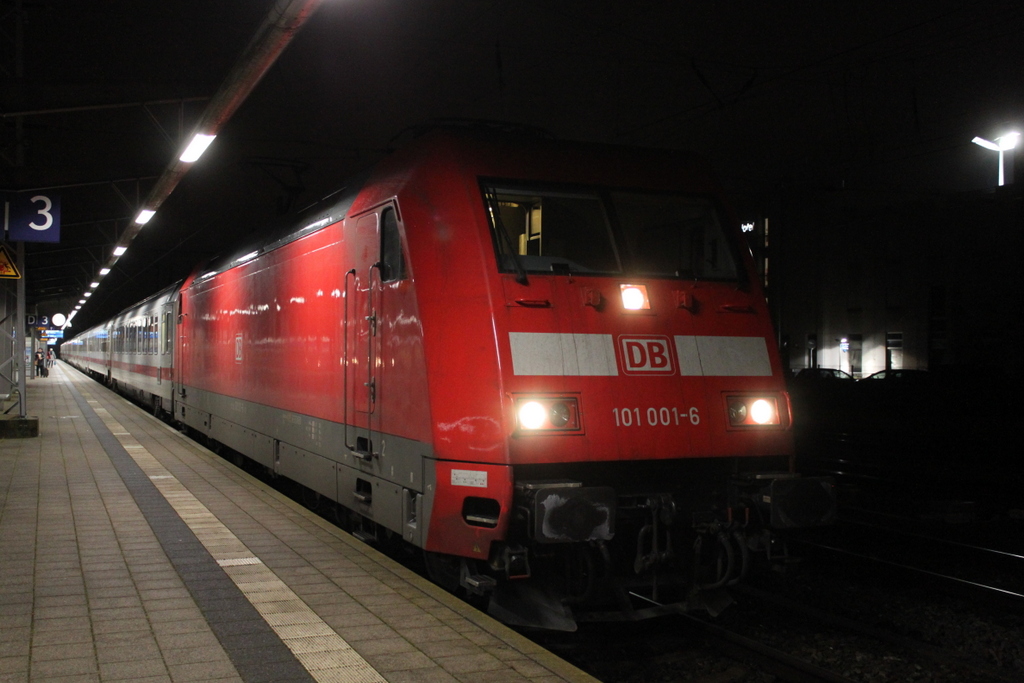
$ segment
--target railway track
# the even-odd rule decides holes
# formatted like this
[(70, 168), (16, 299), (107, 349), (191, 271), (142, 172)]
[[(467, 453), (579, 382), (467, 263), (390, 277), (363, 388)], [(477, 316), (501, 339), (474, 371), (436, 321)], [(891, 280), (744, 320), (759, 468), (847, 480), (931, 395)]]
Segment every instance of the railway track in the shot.
[[(755, 589), (741, 591), (744, 604), (723, 626), (698, 616), (675, 615), (656, 622), (585, 630), (571, 636), (563, 634), (529, 634), (535, 641), (607, 683), (682, 680), (698, 683), (744, 683), (754, 681), (785, 681), (793, 683), (838, 683), (919, 681), (935, 683), (954, 680), (966, 683), (1015, 683), (1020, 676), (916, 639), (890, 632), (873, 625), (826, 612)], [(776, 636), (772, 639), (763, 637), (767, 631)]]
[[(1024, 679), (1024, 652), (1019, 646), (1024, 619), (990, 617), (975, 598), (947, 600), (941, 591), (928, 590), (918, 578), (922, 573), (941, 583), (985, 592), (1003, 615), (1016, 613), (1022, 593), (983, 579), (972, 580), (909, 563), (908, 539), (919, 545), (917, 559), (960, 557), (956, 566), (972, 568), (993, 577), (993, 564), (1012, 580), (1024, 574), (1024, 557), (1016, 551), (912, 530), (921, 520), (906, 518), (907, 529), (896, 528), (891, 520), (850, 524), (878, 538), (885, 529), (887, 541), (862, 557), (865, 563), (899, 571), (907, 581), (886, 582), (884, 573), (866, 574), (848, 560), (859, 557), (847, 549), (832, 547), (826, 552), (843, 557), (838, 564), (864, 581), (859, 585), (845, 587), (843, 575), (818, 580), (814, 590), (795, 599), (784, 595), (793, 588), (791, 577), (769, 579), (767, 589), (745, 585), (735, 588), (739, 603), (713, 623), (705, 619), (679, 616), (671, 618), (687, 627), (664, 629), (681, 635), (675, 640), (643, 632), (638, 647), (650, 648), (657, 639), (659, 650), (675, 652), (678, 659), (692, 660), (693, 639), (734, 661), (704, 675), (687, 675), (686, 680), (706, 682), (770, 680), (799, 681), (948, 681), (1010, 683)], [(598, 677), (608, 681), (674, 680), (672, 672), (643, 670), (641, 675), (603, 676), (603, 669), (591, 670)], [(879, 550), (891, 551), (903, 548), (903, 562), (879, 556)], [(581, 667), (605, 654), (589, 654), (575, 659)], [(818, 573), (816, 566), (805, 567), (806, 573)], [(621, 639), (629, 629), (618, 631)]]
[[(728, 629), (720, 627), (696, 617), (683, 615), (681, 618), (689, 620), (711, 644), (728, 656), (751, 665), (761, 672), (773, 675), (780, 680), (792, 683), (856, 683), (852, 679), (817, 665), (783, 650), (771, 646)], [(706, 681), (721, 681), (720, 677), (708, 676)]]
[(691, 683), (744, 683), (750, 681), (785, 681), (793, 683), (856, 683), (856, 679), (849, 678), (781, 649), (772, 647), (731, 629), (719, 626), (699, 617), (675, 615), (656, 620), (629, 624), (588, 624), (575, 634), (532, 632), (525, 634), (536, 642), (606, 683), (632, 683), (640, 681), (687, 681)]
[(946, 670), (970, 671), (992, 681), (1000, 681), (1004, 683), (1017, 683), (1020, 679), (1018, 674), (1002, 671), (977, 658), (957, 653), (913, 637), (909, 637), (864, 621), (840, 615), (770, 592), (744, 585), (737, 588), (737, 592), (762, 603), (808, 620), (812, 620), (823, 627), (854, 634), (882, 643), (894, 651), (932, 662)]
[(1024, 606), (1024, 559), (1024, 554), (1003, 543), (995, 547), (995, 539), (990, 539), (990, 545), (982, 545), (946, 536), (920, 531), (921, 520), (902, 520), (918, 527), (901, 528), (891, 515), (888, 522), (844, 518), (827, 533), (790, 535), (787, 539), (789, 543), (819, 552), (826, 552), (863, 562), (884, 566), (900, 572), (924, 577), (988, 596), (993, 599), (1014, 601)]

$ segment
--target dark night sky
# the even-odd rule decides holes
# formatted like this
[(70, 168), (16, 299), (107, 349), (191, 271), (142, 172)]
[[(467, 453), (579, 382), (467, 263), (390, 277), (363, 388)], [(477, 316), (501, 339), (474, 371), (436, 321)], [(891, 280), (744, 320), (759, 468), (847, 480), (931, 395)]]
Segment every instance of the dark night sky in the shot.
[[(380, 157), (407, 127), (440, 118), (497, 119), (535, 125), (567, 138), (695, 150), (709, 158), (729, 190), (754, 205), (769, 202), (780, 187), (852, 188), (879, 202), (922, 192), (975, 190), (995, 184), (996, 155), (969, 143), (975, 134), (990, 138), (1024, 123), (1024, 4), (1018, 0), (879, 2), (652, 2), (421, 0), (326, 0), (75, 320), (77, 330), (185, 274), (189, 265), (220, 249), (286, 204), (305, 205)], [(212, 96), (272, 4), (266, 0), (177, 0), (173, 2), (24, 0), (27, 14), (22, 78), (15, 77), (13, 46), (4, 44), (0, 113)], [(15, 166), (13, 117), (3, 118), (2, 190), (13, 190), (97, 182), (63, 192), (66, 251), (78, 249), (60, 269), (82, 281), (82, 292), (115, 238), (173, 154), (180, 125), (186, 134), (205, 103), (159, 105), (24, 117), (24, 163)], [(49, 246), (30, 253), (30, 270), (64, 258)]]

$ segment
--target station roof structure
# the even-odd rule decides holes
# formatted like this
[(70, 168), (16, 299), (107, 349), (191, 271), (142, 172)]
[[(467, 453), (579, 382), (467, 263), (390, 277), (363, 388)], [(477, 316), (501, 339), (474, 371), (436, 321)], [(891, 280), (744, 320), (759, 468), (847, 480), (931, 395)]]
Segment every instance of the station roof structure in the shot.
[[(1012, 0), (837, 3), (797, 2), (782, 7), (748, 3), (474, 2), (467, 0), (321, 0), (279, 55), (221, 124), (211, 148), (177, 179), (150, 222), (140, 228), (133, 222), (201, 121), (233, 79), (274, 12), (293, 3), (271, 0), (82, 3), (59, 0), (8, 0), (0, 11), (0, 193), (46, 192), (61, 197), (61, 242), (25, 244), (28, 311), (41, 314), (68, 313), (92, 289), (73, 326), (81, 330), (172, 282), (262, 225), (305, 207), (401, 144), (410, 127), (441, 119), (503, 120), (543, 128), (558, 136), (605, 142), (691, 149), (709, 158), (733, 193), (767, 202), (782, 188), (806, 188), (889, 196), (902, 193), (978, 189), (995, 184), (991, 155), (970, 141), (977, 135), (991, 140), (1023, 122), (1024, 6)], [(112, 249), (134, 230), (139, 233), (105, 276)]]

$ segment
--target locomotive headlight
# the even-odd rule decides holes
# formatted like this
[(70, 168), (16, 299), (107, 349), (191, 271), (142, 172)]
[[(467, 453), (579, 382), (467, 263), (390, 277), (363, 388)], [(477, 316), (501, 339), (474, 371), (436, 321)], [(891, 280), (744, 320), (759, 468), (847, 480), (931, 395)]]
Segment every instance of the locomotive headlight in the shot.
[(620, 294), (624, 309), (629, 311), (646, 310), (650, 309), (650, 303), (645, 285), (624, 284), (620, 284)]
[(515, 408), (518, 431), (523, 432), (552, 431), (577, 431), (581, 430), (578, 403), (577, 397), (522, 397), (515, 399)]
[(726, 400), (727, 411), (730, 425), (734, 427), (744, 427), (764, 425), (777, 425), (781, 424), (777, 398), (773, 397), (745, 396), (729, 396)]
[(777, 419), (776, 411), (773, 405), (764, 399), (758, 399), (752, 403), (750, 409), (751, 419), (758, 424), (768, 424)]
[(518, 412), (519, 422), (520, 426), (524, 429), (533, 430), (539, 429), (544, 426), (547, 419), (547, 412), (544, 407), (538, 401), (529, 401), (520, 405)]

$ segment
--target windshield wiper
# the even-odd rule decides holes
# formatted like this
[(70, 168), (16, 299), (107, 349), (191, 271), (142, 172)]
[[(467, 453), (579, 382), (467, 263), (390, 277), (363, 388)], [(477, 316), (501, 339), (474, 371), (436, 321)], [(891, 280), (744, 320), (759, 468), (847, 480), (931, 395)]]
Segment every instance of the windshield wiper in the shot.
[(516, 273), (516, 282), (525, 286), (529, 284), (528, 281), (526, 271), (521, 262), (518, 255), (518, 248), (513, 245), (511, 237), (504, 227), (496, 194), (489, 192), (485, 194), (492, 214), (495, 228), (501, 237), (510, 257), (514, 269)]

